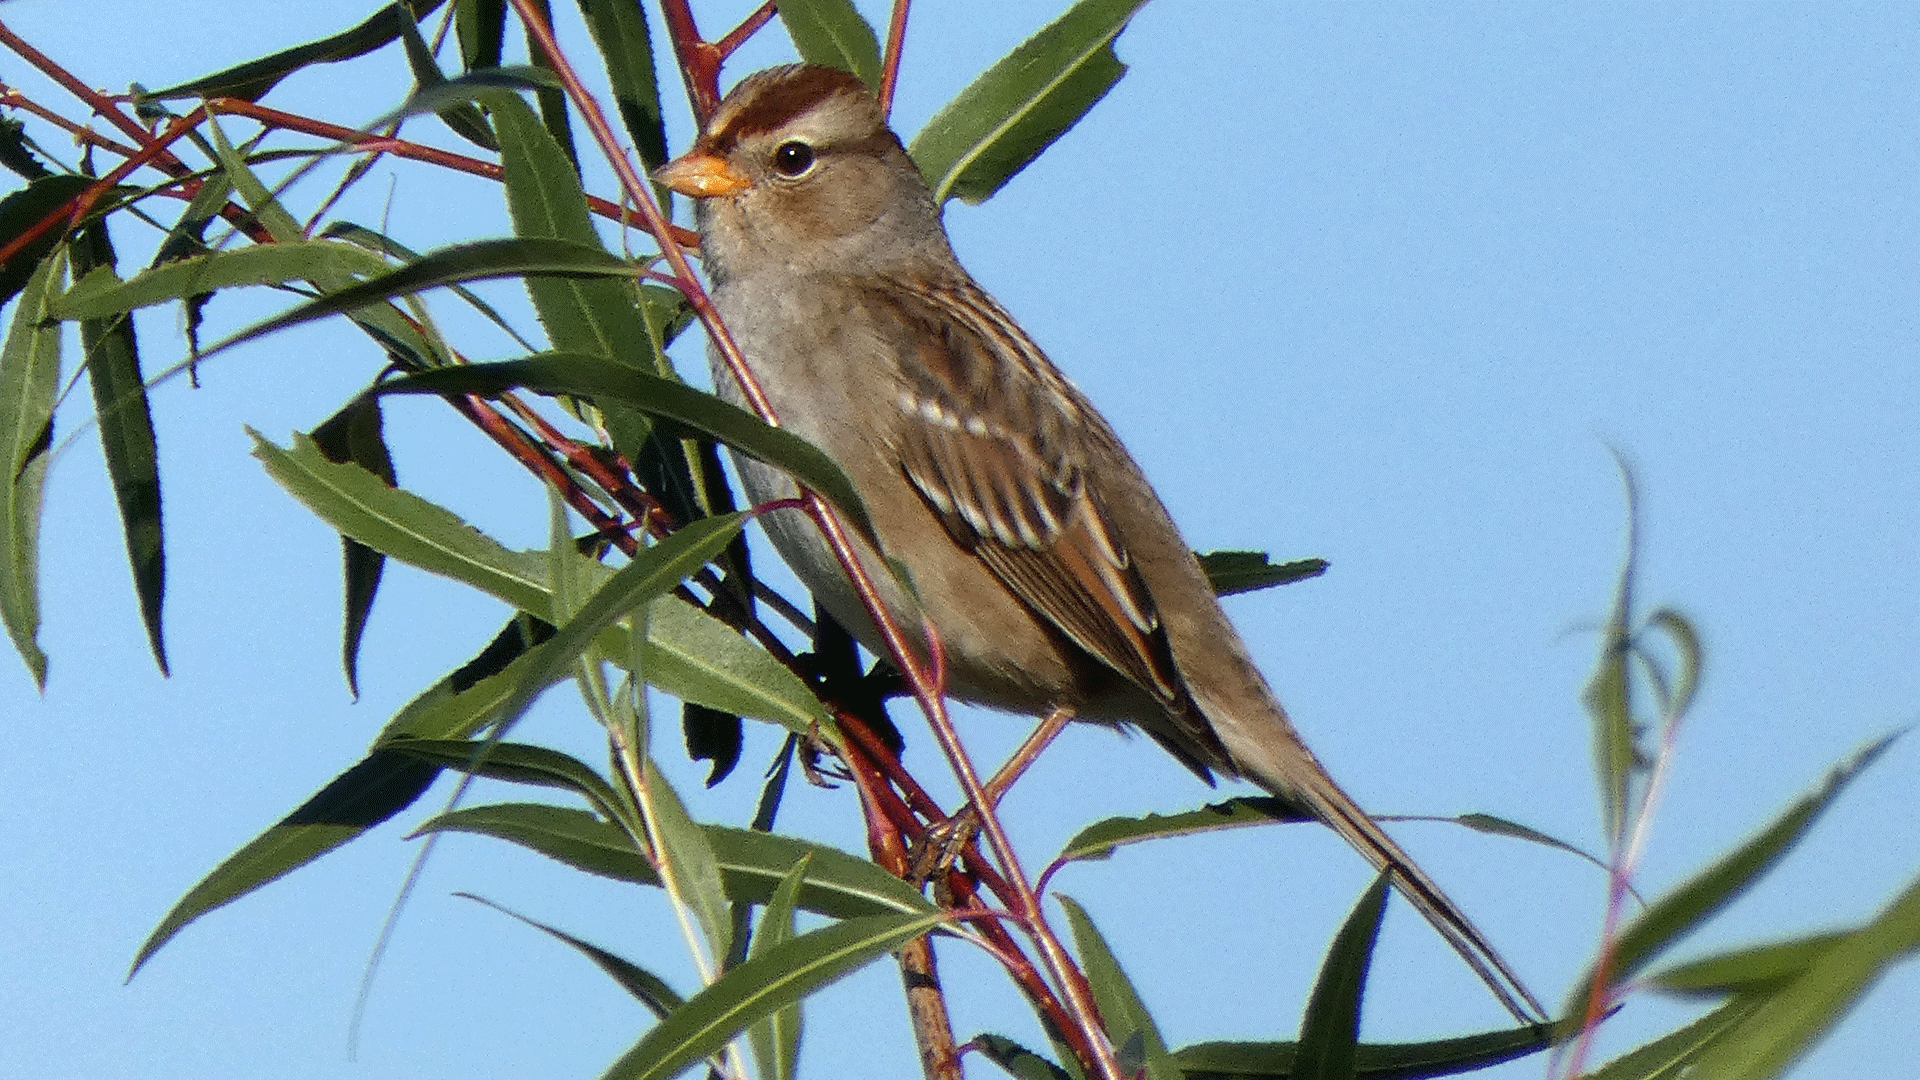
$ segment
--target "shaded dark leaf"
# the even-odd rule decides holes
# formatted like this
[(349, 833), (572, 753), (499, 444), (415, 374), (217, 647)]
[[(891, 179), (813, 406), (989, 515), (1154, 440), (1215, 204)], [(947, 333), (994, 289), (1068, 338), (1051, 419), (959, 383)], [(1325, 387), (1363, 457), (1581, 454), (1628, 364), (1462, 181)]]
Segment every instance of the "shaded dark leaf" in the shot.
[(1326, 956), (1305, 1011), (1293, 1072), (1301, 1080), (1351, 1080), (1356, 1075), (1357, 1049), (1365, 984), (1384, 911), (1391, 879), (1390, 871), (1382, 871), (1356, 904), (1336, 936)]
[[(1468, 1072), (1535, 1053), (1553, 1045), (1555, 1028), (1529, 1026), (1430, 1042), (1394, 1044), (1361, 1044), (1356, 1048), (1355, 1075), (1363, 1080), (1408, 1080)], [(1188, 1080), (1284, 1080), (1293, 1076), (1297, 1044), (1290, 1042), (1222, 1042), (1200, 1043), (1175, 1051), (1173, 1056)], [(1568, 1022), (1558, 1026), (1559, 1038), (1569, 1038), (1578, 1031), (1578, 1023)]]
[(594, 42), (601, 54), (625, 128), (647, 172), (659, 167), (668, 161), (666, 138), (655, 62), (644, 5), (625, 0), (577, 0)]
[(1228, 596), (1291, 583), (1319, 576), (1325, 572), (1329, 565), (1325, 559), (1303, 559), (1273, 565), (1267, 553), (1255, 551), (1216, 551), (1197, 555), (1212, 587), (1218, 596)]
[(689, 760), (712, 762), (705, 786), (711, 788), (727, 777), (737, 765), (742, 751), (744, 739), (742, 722), (740, 716), (689, 702), (683, 705), (682, 726)]
[(398, 39), (405, 27), (435, 10), (444, 0), (397, 0), (352, 29), (333, 36), (256, 59), (186, 83), (139, 95), (140, 102), (225, 96), (254, 101), (270, 91), (281, 79), (309, 65), (336, 62), (367, 54)]
[(683, 1003), (683, 999), (664, 980), (617, 955), (547, 924), (534, 920), (496, 903), (471, 893), (460, 892), (455, 895), (476, 901), (548, 934), (581, 952), (651, 1011), (661, 1020)]
[[(377, 397), (363, 394), (313, 430), (312, 437), (317, 450), (331, 462), (355, 464), (369, 471), (391, 487), (397, 486), (397, 477), (382, 431), (382, 417)], [(352, 694), (358, 699), (357, 659), (364, 630), (376, 596), (384, 568), (385, 556), (349, 537), (343, 536), (344, 619), (342, 649), (343, 668)]]
[[(104, 458), (113, 486), (139, 607), (152, 652), (163, 675), (168, 671), (163, 629), (165, 582), (165, 554), (157, 444), (132, 318), (123, 314), (81, 321), (81, 339), (95, 407)], [(71, 253), (76, 277), (99, 269), (111, 275), (117, 260), (105, 220), (93, 220), (82, 226)]]
[(810, 64), (830, 67), (853, 74), (876, 93), (881, 89), (883, 70), (879, 41), (874, 30), (849, 0), (783, 0), (776, 10), (803, 61)]
[[(0, 199), (0, 246), (10, 242), (64, 207), (76, 196), (93, 185), (94, 181), (84, 176), (61, 174), (38, 179)], [(66, 229), (58, 227), (48, 230), (0, 267), (0, 305), (11, 301), (22, 289), (48, 254), (64, 238)]]

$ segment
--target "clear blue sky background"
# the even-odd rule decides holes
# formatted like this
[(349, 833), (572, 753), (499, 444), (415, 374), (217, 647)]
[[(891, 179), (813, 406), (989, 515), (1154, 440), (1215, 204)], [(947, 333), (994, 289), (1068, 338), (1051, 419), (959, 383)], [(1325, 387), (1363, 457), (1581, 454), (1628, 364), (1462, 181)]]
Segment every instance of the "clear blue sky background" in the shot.
[[(1635, 462), (1645, 497), (1644, 598), (1691, 614), (1708, 647), (1707, 683), (1684, 737), (1640, 883), (1657, 894), (1746, 836), (1861, 744), (1920, 715), (1920, 288), (1919, 7), (1911, 5), (1311, 5), (1162, 2), (1147, 7), (1118, 46), (1133, 70), (1093, 115), (990, 204), (948, 213), (962, 257), (1114, 420), (1199, 548), (1250, 547), (1333, 562), (1325, 578), (1231, 602), (1242, 631), (1323, 760), (1376, 813), (1501, 813), (1589, 847), (1599, 845), (1581, 690), (1623, 550), (1623, 500), (1609, 445)], [(450, 583), (390, 567), (353, 703), (337, 673), (337, 540), (269, 481), (247, 453), (246, 423), (279, 440), (316, 424), (372, 376), (380, 362), (353, 333), (325, 326), (284, 334), (158, 392), (170, 562), (170, 681), (147, 660), (97, 449), (84, 437), (54, 468), (45, 535), (47, 693), (0, 659), (0, 1077), (593, 1077), (640, 1033), (642, 1011), (577, 954), (452, 892), (468, 889), (624, 953), (690, 988), (689, 969), (659, 894), (587, 880), (495, 843), (458, 838), (437, 853), (377, 976), (356, 1061), (347, 1059), (348, 1015), (376, 933), (414, 851), (397, 824), (189, 929), (126, 987), (125, 966), (156, 921), (201, 875), (356, 759), (392, 710), (485, 643), (504, 612)], [(1323, 829), (1287, 828), (1142, 848), (1063, 874), (1057, 887), (1089, 905), (1173, 1041), (1289, 1037), (1324, 943), (1369, 876)], [(277, 5), (259, 23), (214, 0), (13, 0), (0, 19), (97, 86), (164, 85), (352, 25), (372, 2)], [(1785, 867), (1703, 933), (1691, 952), (1861, 922), (1920, 871), (1920, 749), (1906, 740), (1860, 781)], [(1605, 892), (1601, 873), (1561, 854), (1433, 824), (1396, 830), (1553, 1002), (1589, 959)], [(1086, 730), (1066, 737), (1006, 804), (1011, 826), (1036, 864), (1087, 822), (1215, 799), (1149, 743)], [(436, 402), (405, 401), (388, 417), (403, 481), (516, 547), (544, 545), (545, 497)], [(1365, 1034), (1377, 1040), (1439, 1037), (1498, 1025), (1504, 1017), (1424, 926), (1396, 904), (1377, 960)], [(1051, 17), (1048, 4), (927, 3), (916, 9), (896, 119), (909, 134), (977, 72)], [(916, 1076), (894, 970), (882, 963), (824, 995), (810, 1015), (805, 1063), (811, 1076)], [(386, 163), (341, 212), (420, 248), (507, 231), (493, 185)], [(1794, 1075), (1910, 1077), (1920, 970), (1908, 963)], [(392, 53), (291, 79), (270, 101), (354, 124), (381, 114), (404, 92), (401, 58)], [(958, 1027), (1038, 1039), (1013, 995), (984, 962), (948, 948)], [(804, 789), (791, 798), (788, 827), (860, 849), (850, 793)], [(742, 821), (775, 734), (754, 730), (739, 778), (708, 794), (680, 771), (699, 815)], [(601, 751), (578, 702), (556, 690), (519, 732), (596, 759)], [(1687, 1009), (1636, 997), (1603, 1044), (1615, 1053), (1685, 1021)], [(152, 370), (184, 355), (179, 314), (155, 310), (141, 322)], [(978, 715), (965, 728), (989, 759), (1018, 741), (1023, 725)], [(216, 335), (279, 305), (222, 298), (211, 311)], [(791, 57), (777, 27), (738, 61), (735, 74)], [(0, 57), (0, 76), (65, 109), (18, 61)], [(508, 356), (507, 343), (476, 328), (464, 342), (475, 357)], [(752, 4), (701, 4), (710, 30)], [(939, 768), (911, 726), (921, 775)], [(1539, 1076), (1536, 1060), (1487, 1075)]]

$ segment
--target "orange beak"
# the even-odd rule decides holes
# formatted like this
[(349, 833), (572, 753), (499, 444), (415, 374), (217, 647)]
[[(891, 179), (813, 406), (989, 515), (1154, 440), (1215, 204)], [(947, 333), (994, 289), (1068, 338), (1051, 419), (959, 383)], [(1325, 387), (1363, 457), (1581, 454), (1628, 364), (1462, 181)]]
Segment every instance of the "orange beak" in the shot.
[(651, 174), (654, 180), (683, 195), (698, 199), (737, 194), (751, 186), (750, 180), (735, 170), (723, 159), (705, 151), (695, 150), (662, 166)]

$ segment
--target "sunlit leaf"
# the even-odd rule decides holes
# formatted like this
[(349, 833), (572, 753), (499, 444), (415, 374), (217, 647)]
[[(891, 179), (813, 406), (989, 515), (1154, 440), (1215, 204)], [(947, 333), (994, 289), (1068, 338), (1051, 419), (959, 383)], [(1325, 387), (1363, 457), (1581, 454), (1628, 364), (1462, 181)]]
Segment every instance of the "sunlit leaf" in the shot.
[(1070, 898), (1062, 894), (1056, 898), (1066, 912), (1079, 956), (1109, 1038), (1125, 1057), (1129, 1046), (1138, 1047), (1139, 1061), (1123, 1060), (1122, 1068), (1131, 1075), (1145, 1076), (1146, 1080), (1182, 1080), (1181, 1073), (1170, 1056), (1152, 1016), (1106, 942), (1084, 909)]
[(39, 625), (39, 544), (47, 454), (51, 444), (54, 403), (59, 390), (61, 327), (47, 324), (49, 297), (62, 285), (67, 257), (63, 248), (43, 260), (21, 291), (6, 341), (0, 352), (0, 483), (0, 601), (0, 618), (38, 686), (45, 687), (48, 661), (37, 640)]
[(1356, 1075), (1357, 1049), (1365, 985), (1391, 881), (1390, 871), (1382, 871), (1357, 903), (1337, 934), (1324, 960), (1303, 1019), (1294, 1068), (1298, 1080), (1351, 1080)]
[(444, 0), (401, 0), (387, 5), (359, 25), (345, 32), (243, 63), (217, 73), (157, 91), (140, 94), (139, 101), (150, 101), (210, 97), (233, 97), (251, 101), (262, 97), (286, 76), (313, 64), (330, 63), (355, 58), (376, 50), (394, 41), (409, 22), (420, 19), (438, 7)]
[(852, 73), (876, 93), (882, 86), (882, 60), (879, 42), (874, 30), (849, 0), (783, 0), (776, 10), (803, 61)]
[(1216, 595), (1227, 596), (1269, 588), (1319, 576), (1325, 572), (1329, 565), (1325, 559), (1307, 559), (1273, 564), (1266, 552), (1250, 551), (1217, 551), (1197, 555)]

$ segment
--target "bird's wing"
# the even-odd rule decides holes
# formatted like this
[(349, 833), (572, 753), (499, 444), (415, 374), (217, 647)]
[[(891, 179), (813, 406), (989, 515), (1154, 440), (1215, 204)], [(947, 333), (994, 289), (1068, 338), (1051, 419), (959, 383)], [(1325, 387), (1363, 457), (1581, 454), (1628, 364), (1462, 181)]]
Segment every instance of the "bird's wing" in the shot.
[(1152, 598), (1086, 469), (1091, 445), (1118, 445), (1095, 412), (990, 296), (969, 283), (914, 288), (904, 298), (895, 292), (890, 305), (906, 325), (901, 340), (919, 341), (920, 356), (902, 359), (898, 407), (909, 413), (898, 448), (906, 476), (944, 522), (955, 540), (975, 553), (1016, 596), (1094, 658), (1146, 690), (1164, 705), (1183, 746), (1147, 729), (1190, 765), (1227, 760), (1217, 738), (1192, 708)]

